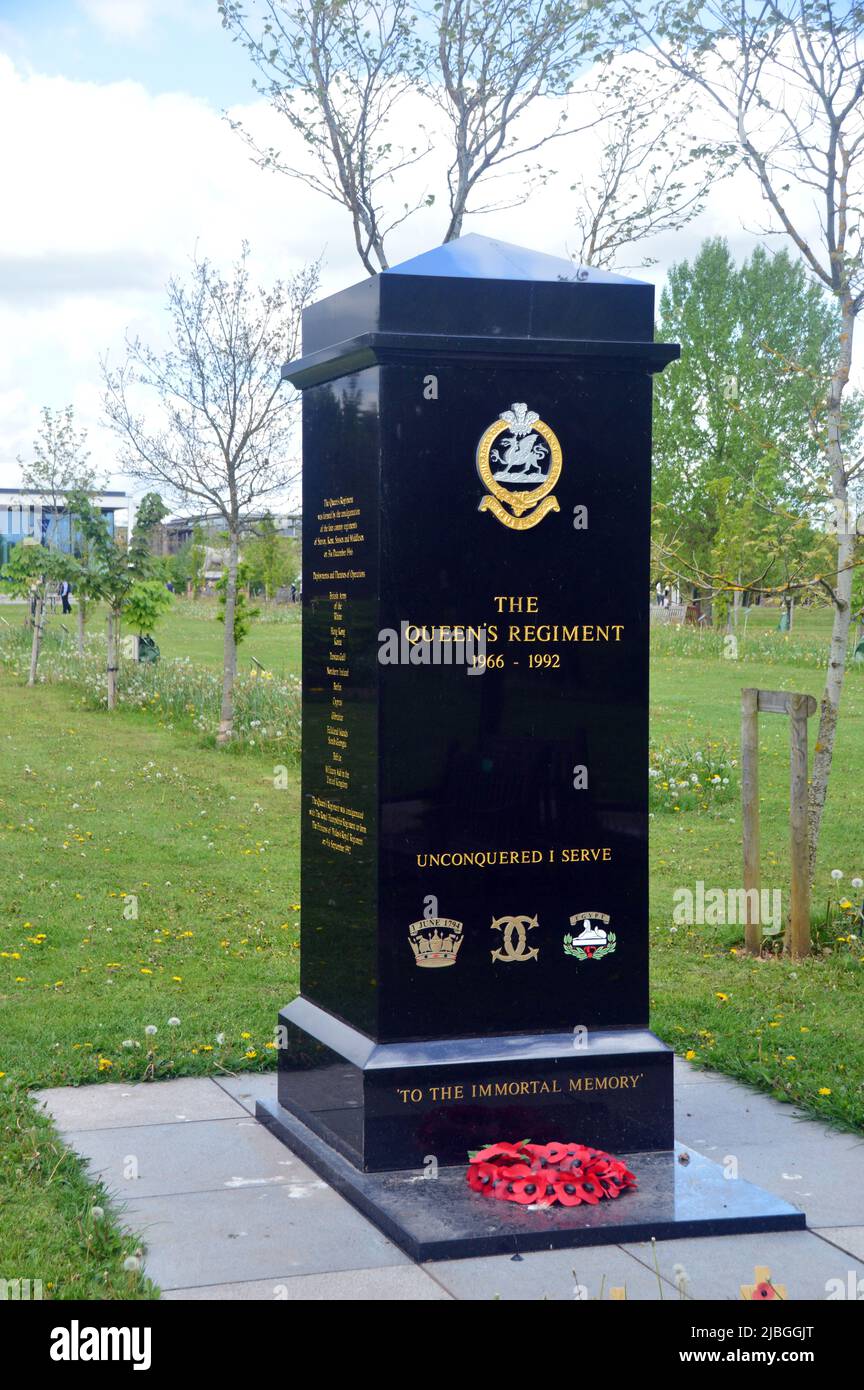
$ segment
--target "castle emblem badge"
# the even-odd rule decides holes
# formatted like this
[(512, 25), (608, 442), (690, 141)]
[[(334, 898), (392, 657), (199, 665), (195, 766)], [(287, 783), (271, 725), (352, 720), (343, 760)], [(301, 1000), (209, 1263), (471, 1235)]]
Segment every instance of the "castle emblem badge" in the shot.
[(492, 920), (491, 927), (502, 932), (502, 945), (491, 951), (492, 960), (506, 962), (528, 961), (539, 957), (539, 947), (528, 947), (527, 933), (538, 926), (537, 917), (531, 918), (524, 916), (506, 916)]
[(433, 917), (424, 918), (409, 925), (409, 939), (417, 967), (434, 968), (451, 966), (455, 963), (463, 938), (463, 924), (457, 920)]
[(484, 432), (477, 449), (477, 467), (480, 478), (487, 490), (479, 505), (479, 511), (489, 511), (504, 525), (511, 529), (524, 530), (534, 527), (550, 512), (560, 510), (557, 500), (551, 494), (561, 474), (563, 461), (561, 447), (553, 431), (524, 403), (517, 402), (508, 410), (503, 410), (497, 420)]
[(579, 923), (583, 923), (582, 930), (576, 935), (566, 933), (563, 940), (564, 954), (580, 960), (597, 960), (616, 951), (617, 942), (615, 934), (596, 924), (602, 922), (608, 926), (611, 919), (608, 914), (591, 911), (574, 914), (569, 918), (571, 926), (576, 927)]

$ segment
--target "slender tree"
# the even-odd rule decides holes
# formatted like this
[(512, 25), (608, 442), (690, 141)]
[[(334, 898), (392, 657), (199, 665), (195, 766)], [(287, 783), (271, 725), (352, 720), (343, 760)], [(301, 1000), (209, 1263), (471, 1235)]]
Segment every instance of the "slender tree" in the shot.
[[(597, 17), (590, 7), (567, 0), (439, 0), (427, 12), (427, 22), (437, 24), (437, 34), (427, 60), (427, 91), (444, 115), (450, 138), (450, 159), (447, 175), (449, 217), (443, 241), (460, 237), (466, 212), (483, 213), (524, 202), (534, 178), (544, 173), (529, 162), (549, 142), (594, 126), (598, 118), (593, 111), (583, 122), (574, 122), (563, 102), (571, 90), (576, 72), (590, 55), (598, 36)], [(481, 184), (516, 166), (520, 181), (511, 198), (469, 205)], [(534, 120), (529, 127), (522, 119), (530, 112)], [(540, 105), (547, 102), (545, 120)]]
[[(624, 268), (621, 255), (647, 239), (682, 228), (702, 211), (710, 187), (731, 170), (728, 149), (705, 146), (693, 130), (699, 102), (678, 76), (660, 80), (646, 68), (644, 61), (623, 63), (615, 57), (608, 62), (593, 90), (599, 117), (593, 134), (600, 147), (599, 159), (581, 167), (579, 178), (570, 188), (577, 195), (573, 257), (581, 265)], [(655, 258), (642, 255), (638, 265), (652, 264)]]
[(229, 122), (246, 140), (258, 165), (293, 177), (346, 208), (351, 218), (357, 253), (369, 273), (386, 268), (385, 237), (428, 200), (425, 194), (389, 213), (382, 207), (388, 188), (432, 148), (422, 128), (413, 142), (402, 144), (394, 130), (394, 113), (402, 98), (415, 91), (423, 71), (423, 49), (416, 36), (416, 16), (407, 0), (253, 0), (249, 9), (237, 0), (219, 0), (222, 24), (248, 52), (258, 75), (253, 83), (300, 137), (311, 158), (298, 164), (273, 146), (260, 147), (239, 121)]
[(855, 526), (850, 517), (851, 494), (864, 462), (850, 453), (845, 436), (844, 396), (848, 387), (856, 323), (864, 304), (864, 258), (862, 254), (862, 208), (864, 181), (864, 4), (819, 0), (663, 0), (646, 11), (631, 0), (620, 0), (617, 12), (630, 29), (634, 43), (654, 56), (660, 66), (695, 87), (757, 182), (770, 217), (770, 230), (788, 238), (813, 276), (834, 298), (838, 311), (837, 330), (820, 437), (830, 483), (826, 498), (834, 510), (836, 539), (833, 573), (822, 581), (833, 606), (833, 623), (809, 793), (809, 854), (812, 879), (829, 781), (848, 651), (855, 547)]
[(136, 616), (140, 615), (143, 599), (132, 599), (137, 586), (150, 579), (155, 564), (150, 547), (150, 536), (154, 527), (168, 514), (159, 494), (147, 492), (138, 504), (135, 523), (128, 549), (118, 545), (103, 515), (83, 491), (71, 494), (70, 501), (87, 542), (87, 581), (93, 596), (106, 601), (108, 612), (106, 622), (107, 649), (106, 654), (107, 702), (109, 710), (116, 707), (120, 628), (123, 613), (131, 599)]
[[(62, 521), (66, 521), (69, 529), (68, 544), (70, 549), (77, 544), (79, 551), (84, 540), (76, 533), (74, 517), (69, 514), (67, 501), (70, 491), (81, 490), (89, 494), (98, 487), (96, 470), (91, 466), (86, 430), (76, 428), (73, 405), (69, 405), (61, 410), (42, 408), (40, 428), (29, 459), (19, 457), (23, 486), (41, 495), (48, 514), (43, 524), (41, 540), (48, 546), (57, 545)], [(75, 590), (79, 655), (83, 655), (88, 596), (83, 589), (83, 572), (77, 576)]]
[[(301, 311), (318, 286), (317, 264), (266, 291), (252, 287), (248, 268), (249, 248), (244, 244), (240, 257), (226, 278), (206, 259), (194, 258), (188, 280), (172, 279), (167, 289), (172, 344), (159, 353), (137, 338), (127, 340), (126, 360), (117, 371), (103, 363), (106, 419), (121, 443), (123, 471), (160, 488), (187, 506), (213, 510), (223, 519), (228, 536), (222, 705), (217, 741), (226, 744), (233, 735), (236, 658), (234, 624), (241, 534), (245, 516), (269, 496), (286, 490), (298, 472), (289, 455), (296, 396), (280, 383), (279, 365), (299, 350)], [(157, 407), (152, 418), (139, 412), (143, 392)]]
[(14, 546), (0, 574), (0, 579), (7, 591), (16, 596), (25, 598), (30, 602), (32, 631), (30, 664), (27, 684), (31, 687), (35, 685), (43, 635), (45, 604), (49, 585), (62, 580), (74, 581), (78, 578), (79, 567), (74, 557), (56, 548), (22, 542)]

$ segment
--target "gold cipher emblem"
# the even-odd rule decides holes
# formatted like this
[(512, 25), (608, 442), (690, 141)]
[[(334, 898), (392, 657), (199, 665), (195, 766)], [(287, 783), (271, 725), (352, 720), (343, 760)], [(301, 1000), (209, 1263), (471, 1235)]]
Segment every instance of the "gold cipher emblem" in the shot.
[(491, 951), (492, 960), (507, 962), (535, 960), (539, 955), (539, 947), (530, 948), (527, 944), (527, 931), (538, 926), (537, 917), (531, 918), (524, 916), (505, 916), (492, 921), (491, 928), (503, 931), (502, 946)]
[(481, 499), (479, 511), (489, 510), (504, 525), (511, 529), (524, 530), (535, 526), (551, 511), (560, 511), (558, 501), (550, 495), (560, 476), (562, 468), (561, 446), (553, 431), (524, 403), (514, 403), (511, 409), (502, 411), (497, 421), (484, 432), (477, 449), (477, 470), (488, 494)]

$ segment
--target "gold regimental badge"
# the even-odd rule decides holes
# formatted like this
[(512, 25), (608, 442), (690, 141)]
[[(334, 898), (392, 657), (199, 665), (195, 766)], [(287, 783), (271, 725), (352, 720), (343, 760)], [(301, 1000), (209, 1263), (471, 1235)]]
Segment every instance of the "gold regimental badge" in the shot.
[(463, 938), (463, 923), (452, 919), (438, 918), (424, 918), (409, 925), (409, 939), (417, 967), (432, 968), (451, 966), (455, 963)]
[(491, 921), (491, 928), (502, 932), (502, 946), (491, 951), (492, 960), (505, 962), (528, 961), (539, 957), (539, 947), (529, 947), (527, 943), (527, 932), (538, 926), (537, 917), (521, 916), (505, 916)]
[(502, 411), (498, 419), (483, 434), (477, 449), (477, 470), (488, 494), (480, 501), (479, 511), (489, 511), (504, 525), (511, 529), (524, 530), (534, 527), (550, 512), (560, 510), (557, 500), (551, 494), (562, 472), (562, 451), (558, 440), (551, 428), (523, 403), (514, 403), (511, 409)]

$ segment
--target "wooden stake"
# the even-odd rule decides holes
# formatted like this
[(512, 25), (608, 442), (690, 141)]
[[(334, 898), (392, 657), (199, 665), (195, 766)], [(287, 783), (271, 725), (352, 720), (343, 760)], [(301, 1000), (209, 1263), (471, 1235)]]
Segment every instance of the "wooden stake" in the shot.
[(758, 773), (758, 689), (745, 687), (742, 691), (741, 722), (743, 836), (744, 880), (746, 909), (745, 932), (745, 949), (752, 954), (760, 954), (762, 938), (759, 910), (760, 870)]
[(790, 729), (790, 849), (791, 871), (791, 906), (788, 945), (789, 952), (794, 959), (809, 955), (811, 939), (807, 820), (808, 782), (808, 739), (807, 734), (808, 696), (792, 694), (789, 701)]

